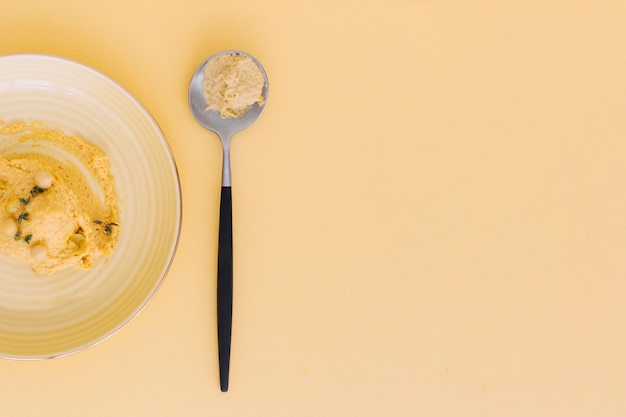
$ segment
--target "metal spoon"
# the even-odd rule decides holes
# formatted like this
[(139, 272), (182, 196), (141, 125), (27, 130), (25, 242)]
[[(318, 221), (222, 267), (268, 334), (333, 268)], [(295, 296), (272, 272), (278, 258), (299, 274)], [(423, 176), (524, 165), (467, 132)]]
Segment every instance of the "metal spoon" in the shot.
[[(267, 103), (268, 91), (268, 80), (265, 71), (259, 62), (249, 54), (236, 50), (226, 50), (213, 55), (202, 62), (193, 75), (189, 89), (189, 102), (192, 114), (201, 125), (217, 134), (221, 140), (223, 151), (222, 180), (218, 244), (217, 299), (218, 334), (218, 349), (221, 392), (228, 391), (232, 326), (233, 274), (232, 209), (230, 146), (233, 135), (251, 125), (259, 116)], [(249, 57), (257, 64), (264, 76), (264, 86), (262, 92), (264, 99), (262, 104), (255, 103), (242, 117), (224, 119), (214, 110), (206, 110), (206, 101), (203, 91), (204, 76), (207, 64), (214, 58), (226, 54), (239, 54)]]

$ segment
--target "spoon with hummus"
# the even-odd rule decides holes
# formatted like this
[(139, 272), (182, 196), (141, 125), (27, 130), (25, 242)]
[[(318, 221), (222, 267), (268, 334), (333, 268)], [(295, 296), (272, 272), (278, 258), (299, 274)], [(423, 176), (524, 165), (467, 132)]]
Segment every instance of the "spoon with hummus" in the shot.
[(193, 116), (201, 125), (217, 134), (221, 140), (223, 151), (222, 179), (218, 245), (217, 298), (218, 336), (218, 348), (221, 390), (225, 393), (228, 389), (232, 324), (233, 275), (232, 206), (230, 151), (232, 137), (240, 131), (248, 127), (259, 117), (265, 106), (268, 94), (268, 81), (266, 73), (260, 63), (249, 54), (236, 50), (228, 50), (214, 54), (201, 63), (192, 77), (189, 89), (189, 102)]

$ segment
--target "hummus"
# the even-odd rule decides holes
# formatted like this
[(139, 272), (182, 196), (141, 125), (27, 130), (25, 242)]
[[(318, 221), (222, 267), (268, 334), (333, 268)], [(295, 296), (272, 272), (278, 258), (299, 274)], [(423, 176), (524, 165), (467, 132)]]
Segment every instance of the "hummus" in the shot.
[(232, 53), (217, 56), (209, 61), (206, 68), (203, 86), (203, 93), (207, 103), (207, 110), (217, 110), (222, 118), (240, 118), (256, 103), (262, 104), (264, 102), (263, 91), (265, 80), (262, 72), (258, 65), (249, 57), (241, 54)]
[[(10, 257), (27, 264), (38, 274), (50, 274), (67, 269), (89, 269), (98, 259), (112, 251), (118, 239), (120, 221), (116, 195), (108, 158), (102, 150), (80, 138), (69, 136), (58, 130), (48, 129), (38, 122), (30, 125), (19, 122), (0, 128), (0, 140), (15, 140), (15, 150), (4, 148), (0, 157), (0, 251)], [(60, 159), (53, 157), (58, 152), (44, 152), (54, 148), (70, 157)], [(20, 144), (30, 144), (20, 151)]]

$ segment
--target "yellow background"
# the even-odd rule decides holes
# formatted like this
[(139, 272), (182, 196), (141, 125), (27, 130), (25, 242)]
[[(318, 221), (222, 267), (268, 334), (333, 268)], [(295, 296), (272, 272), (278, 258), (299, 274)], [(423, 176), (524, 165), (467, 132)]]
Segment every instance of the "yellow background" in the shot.
[[(2, 416), (168, 416), (343, 416), (625, 416), (626, 406), (626, 1), (442, 1), (304, 2), (127, 1), (4, 1), (1, 9), (0, 54), (31, 52), (59, 55), (96, 67), (128, 88), (153, 114), (169, 141), (178, 164), (183, 191), (183, 230), (174, 266), (154, 299), (132, 323), (108, 340), (79, 354), (44, 362), (0, 361), (0, 408)], [(226, 395), (219, 391), (216, 342), (215, 279), (221, 152), (218, 138), (195, 123), (187, 104), (187, 84), (198, 63), (223, 49), (242, 49), (260, 60), (270, 75), (268, 107), (254, 126), (236, 136), (232, 148), (235, 243), (235, 293), (231, 388)]]

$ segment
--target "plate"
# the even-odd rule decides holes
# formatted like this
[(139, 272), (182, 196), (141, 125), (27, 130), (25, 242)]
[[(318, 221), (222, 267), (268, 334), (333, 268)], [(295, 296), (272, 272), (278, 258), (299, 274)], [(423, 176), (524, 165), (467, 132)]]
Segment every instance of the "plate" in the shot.
[[(0, 119), (7, 125), (17, 121), (37, 121), (71, 136), (76, 136), (98, 146), (108, 155), (117, 193), (120, 199), (120, 230), (119, 240), (113, 252), (99, 261), (90, 270), (69, 270), (46, 276), (35, 275), (29, 267), (0, 254), (0, 357), (11, 359), (47, 359), (75, 353), (100, 342), (117, 332), (140, 312), (154, 295), (165, 277), (174, 257), (180, 234), (182, 208), (179, 176), (173, 156), (166, 139), (155, 120), (136, 98), (118, 83), (99, 71), (77, 62), (60, 57), (32, 54), (0, 56)], [(10, 153), (10, 146), (0, 140), (0, 154)]]

